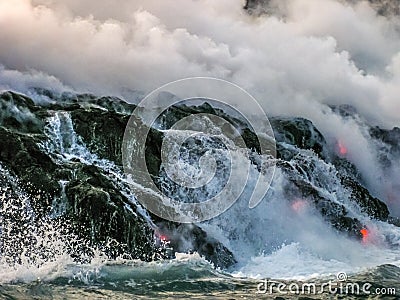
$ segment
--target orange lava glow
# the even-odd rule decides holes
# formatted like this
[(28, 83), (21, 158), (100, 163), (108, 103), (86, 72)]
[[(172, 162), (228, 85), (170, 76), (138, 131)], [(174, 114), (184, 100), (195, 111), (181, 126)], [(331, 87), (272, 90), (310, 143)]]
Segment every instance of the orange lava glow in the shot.
[(360, 231), (363, 236), (363, 237), (367, 237), (369, 233), (367, 229), (363, 228), (365, 229), (361, 229)]
[(302, 211), (303, 211), (307, 204), (306, 200), (298, 199), (294, 201), (291, 205), (292, 209), (296, 212), (298, 213)]
[(344, 156), (345, 155), (349, 152), (348, 151), (346, 147), (343, 143), (343, 142), (339, 140), (338, 143), (338, 145), (339, 153)]
[(160, 235), (160, 237), (159, 237), (161, 241), (165, 242), (165, 241), (169, 240), (168, 239), (166, 235)]
[(364, 228), (360, 230), (360, 232), (362, 235), (362, 240), (364, 243), (367, 242), (367, 237), (368, 239), (369, 233), (370, 233), (368, 229)]

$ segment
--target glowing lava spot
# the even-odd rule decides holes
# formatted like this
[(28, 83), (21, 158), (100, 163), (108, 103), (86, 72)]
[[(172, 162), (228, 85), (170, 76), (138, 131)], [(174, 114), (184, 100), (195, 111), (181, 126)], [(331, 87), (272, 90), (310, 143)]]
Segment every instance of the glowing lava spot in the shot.
[(291, 205), (291, 207), (294, 211), (298, 213), (304, 210), (307, 204), (307, 202), (305, 200), (301, 199), (296, 199)]
[(165, 235), (160, 235), (159, 237), (162, 242), (164, 242), (168, 241), (168, 237)]
[(165, 243), (169, 242), (169, 240), (168, 236), (164, 234), (157, 231), (156, 230), (155, 235), (156, 239), (163, 243)]
[(338, 143), (338, 150), (340, 154), (341, 155), (343, 156), (347, 154), (348, 153), (348, 149), (346, 147), (343, 143), (343, 142), (339, 140)]
[(360, 230), (360, 232), (362, 235), (362, 240), (364, 243), (368, 241), (367, 240), (369, 235), (369, 230), (365, 228), (364, 228)]

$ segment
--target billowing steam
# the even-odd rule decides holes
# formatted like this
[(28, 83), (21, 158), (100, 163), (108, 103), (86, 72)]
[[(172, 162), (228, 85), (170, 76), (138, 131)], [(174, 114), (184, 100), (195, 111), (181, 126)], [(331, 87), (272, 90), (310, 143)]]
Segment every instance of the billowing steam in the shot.
[(317, 103), (346, 103), (355, 105), (360, 112), (375, 122), (392, 126), (398, 124), (398, 103), (400, 72), (400, 43), (397, 19), (379, 16), (365, 1), (353, 7), (336, 1), (300, 0), (288, 0), (280, 5), (278, 16), (250, 17), (242, 8), (242, 0), (161, 1), (83, 1), (35, 0), (0, 0), (0, 63), (4, 65), (0, 72), (0, 85), (4, 88), (20, 89), (22, 84), (15, 71), (20, 72), (28, 86), (39, 85), (59, 87), (61, 83), (77, 90), (108, 94), (119, 94), (122, 88), (137, 89), (147, 92), (167, 82), (189, 76), (213, 76), (229, 80), (249, 90), (262, 102), (269, 113), (278, 114), (305, 114), (311, 118), (320, 108)]

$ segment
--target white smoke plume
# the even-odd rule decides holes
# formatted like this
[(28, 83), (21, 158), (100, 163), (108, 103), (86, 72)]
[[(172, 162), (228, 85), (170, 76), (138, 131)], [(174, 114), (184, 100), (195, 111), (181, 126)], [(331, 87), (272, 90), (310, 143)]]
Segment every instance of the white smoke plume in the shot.
[[(349, 103), (357, 107), (360, 112), (375, 122), (389, 126), (399, 125), (398, 103), (400, 72), (400, 54), (399, 23), (396, 18), (389, 19), (378, 15), (366, 2), (351, 6), (331, 0), (287, 0), (281, 9), (285, 19), (273, 16), (251, 17), (242, 8), (244, 2), (239, 0), (157, 1), (116, 1), (4, 0), (0, 0), (0, 63), (4, 65), (1, 81), (8, 78), (4, 73), (8, 70), (15, 70), (27, 75), (29, 84), (41, 84), (31, 79), (33, 70), (40, 74), (48, 74), (51, 82), (57, 78), (61, 83), (77, 90), (108, 94), (118, 94), (121, 88), (139, 89), (147, 92), (167, 82), (189, 76), (213, 76), (229, 80), (246, 88), (262, 102), (269, 113), (278, 114), (305, 114), (308, 118), (316, 103)], [(19, 80), (14, 80), (17, 87)]]

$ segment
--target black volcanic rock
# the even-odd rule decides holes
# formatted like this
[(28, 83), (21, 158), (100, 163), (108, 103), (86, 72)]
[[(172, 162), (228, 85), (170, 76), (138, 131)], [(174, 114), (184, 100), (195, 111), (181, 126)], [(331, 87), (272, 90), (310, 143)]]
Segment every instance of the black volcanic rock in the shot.
[(325, 139), (318, 129), (314, 126), (312, 122), (303, 118), (271, 118), (271, 125), (274, 130), (275, 138), (278, 143), (277, 150), (278, 148), (278, 157), (288, 161), (293, 153), (288, 152), (288, 148), (281, 143), (293, 145), (300, 149), (304, 149), (313, 150), (317, 154), (323, 158), (327, 158), (327, 147)]
[(353, 237), (360, 238), (362, 237), (360, 231), (363, 227), (362, 223), (355, 218), (350, 217), (346, 208), (342, 205), (331, 201), (322, 195), (310, 184), (303, 180), (294, 180), (293, 183), (297, 187), (302, 199), (306, 199), (310, 202), (311, 201), (313, 205), (322, 215), (326, 221), (330, 222), (333, 227), (342, 232), (346, 232), (347, 234)]
[[(372, 218), (384, 221), (388, 221), (390, 218), (388, 208), (385, 203), (370, 194), (368, 190), (364, 187), (362, 178), (355, 165), (344, 158), (337, 157), (335, 154), (329, 153), (328, 147), (323, 136), (313, 124), (308, 120), (300, 118), (271, 118), (271, 123), (273, 127), (277, 143), (277, 156), (282, 160), (278, 165), (287, 175), (289, 185), (285, 188), (288, 200), (298, 197), (308, 200), (319, 211), (326, 221), (330, 222), (332, 226), (340, 231), (344, 231), (357, 238), (361, 238), (360, 230), (363, 226), (360, 221), (350, 215), (346, 208), (342, 205), (331, 201), (319, 192), (317, 186), (308, 182), (312, 177), (317, 184), (319, 179), (315, 169), (315, 162), (304, 160), (300, 165), (296, 159), (300, 154), (300, 150), (311, 150), (318, 155), (319, 159), (327, 163), (332, 163), (337, 172), (338, 178), (343, 187), (349, 191), (349, 200), (359, 206), (362, 212)], [(353, 116), (351, 107), (346, 107), (342, 106), (338, 112), (346, 115)]]
[[(102, 248), (112, 240), (116, 242), (116, 246), (108, 248), (107, 252), (111, 258), (123, 253), (135, 258), (147, 260), (169, 257), (170, 253), (156, 241), (159, 232), (164, 230), (174, 251), (196, 251), (219, 267), (228, 267), (237, 261), (227, 247), (194, 224), (175, 224), (150, 214), (152, 221), (158, 225), (156, 229), (139, 212), (123, 189), (106, 169), (84, 160), (79, 154), (67, 160), (60, 149), (50, 153), (42, 146), (49, 138), (45, 130), (49, 117), (59, 113), (72, 121), (73, 129), (68, 127), (59, 129), (74, 131), (79, 141), (89, 154), (113, 163), (115, 168), (120, 168), (122, 163), (121, 147), (126, 125), (135, 106), (112, 97), (96, 97), (92, 95), (67, 93), (59, 95), (42, 91), (51, 101), (40, 105), (25, 96), (10, 92), (0, 94), (0, 105), (4, 108), (0, 115), (0, 161), (19, 177), (22, 183), (43, 194), (34, 204), (34, 208), (42, 214), (48, 213), (55, 198), (62, 199), (61, 181), (65, 182), (65, 210), (62, 217), (76, 229), (76, 234)], [(287, 198), (289, 202), (297, 196), (306, 199), (335, 229), (361, 239), (360, 230), (363, 226), (344, 206), (330, 200), (320, 192), (317, 164), (329, 164), (332, 156), (323, 136), (311, 121), (301, 118), (283, 118), (275, 117), (270, 120), (277, 140), (278, 167), (284, 171), (288, 179)], [(196, 106), (173, 106), (167, 111), (157, 127), (149, 129), (145, 150), (147, 167), (154, 180), (161, 176), (161, 148), (164, 132), (157, 128), (168, 129), (177, 121), (192, 114), (205, 113), (214, 114), (223, 118), (238, 127), (247, 147), (256, 156), (261, 149), (257, 137), (247, 123), (207, 103)], [(349, 198), (365, 215), (384, 221), (396, 222), (390, 215), (385, 204), (370, 194), (363, 186), (358, 172), (354, 165), (343, 158), (335, 158), (331, 165), (337, 172), (340, 182), (349, 192)], [(396, 147), (397, 131), (381, 131), (377, 127), (370, 135), (380, 137), (386, 144)], [(66, 148), (72, 141), (63, 141)], [(304, 160), (298, 159), (303, 154)]]
[(266, 12), (266, 8), (271, 1), (272, 0), (246, 0), (243, 8), (251, 13), (256, 10), (257, 10), (260, 12)]
[[(25, 189), (33, 195), (31, 203), (38, 217), (50, 213), (53, 199), (61, 197), (60, 180), (69, 181), (66, 190), (66, 205), (67, 209), (61, 217), (67, 223), (74, 224), (74, 230), (78, 237), (84, 240), (89, 240), (92, 245), (101, 247), (113, 240), (119, 245), (107, 250), (111, 257), (123, 252), (133, 258), (148, 259), (164, 256), (163, 251), (154, 243), (153, 230), (142, 217), (135, 211), (135, 207), (124, 197), (120, 194), (116, 188), (102, 173), (99, 169), (93, 166), (88, 166), (78, 160), (73, 163), (67, 163), (63, 164), (53, 159), (41, 146), (48, 138), (44, 132), (44, 125), (50, 114), (49, 106), (42, 107), (34, 104), (32, 100), (24, 96), (10, 92), (0, 94), (0, 105), (8, 107), (15, 115), (15, 119), (20, 121), (17, 125), (10, 126), (3, 117), (0, 129), (0, 161), (18, 177)], [(82, 107), (73, 103), (68, 104), (64, 103), (55, 105), (51, 108), (63, 108), (67, 107), (73, 111)], [(97, 118), (96, 110), (86, 121), (90, 124)], [(98, 145), (105, 142), (100, 139)]]
[(345, 118), (349, 117), (350, 118), (354, 118), (358, 113), (357, 109), (353, 106), (351, 105), (343, 104), (341, 105), (331, 105), (329, 106), (332, 110), (335, 113)]
[(233, 255), (223, 244), (212, 237), (208, 236), (206, 232), (199, 227), (192, 224), (181, 224), (169, 222), (159, 222), (160, 233), (166, 236), (171, 247), (178, 252), (192, 252), (197, 251), (200, 255), (205, 257), (216, 266), (230, 266), (236, 263), (236, 260)]
[(108, 255), (114, 258), (123, 254), (128, 254), (133, 257), (148, 261), (158, 257), (163, 257), (154, 248), (153, 233), (151, 228), (135, 212), (135, 207), (126, 203), (123, 196), (112, 185), (98, 170), (89, 170), (85, 166), (78, 171), (75, 179), (69, 183), (66, 189), (66, 194), (68, 198), (67, 215), (71, 216), (72, 223), (75, 228), (80, 228), (80, 234), (87, 238), (91, 237), (91, 242), (95, 245), (103, 246), (107, 244), (111, 238), (117, 242), (117, 245), (124, 245), (121, 247), (115, 247), (109, 250)]
[(342, 184), (351, 191), (350, 194), (350, 199), (355, 202), (361, 207), (362, 211), (369, 215), (371, 217), (383, 221), (387, 221), (389, 217), (389, 212), (388, 208), (384, 202), (375, 197), (371, 196), (368, 190), (352, 178), (346, 176), (342, 178)]
[(389, 156), (393, 157), (400, 158), (400, 128), (396, 127), (390, 130), (386, 129), (382, 129), (378, 127), (372, 127), (369, 131), (371, 137), (380, 143), (379, 147), (381, 151), (380, 151), (382, 163), (383, 162), (389, 163)]
[(22, 95), (10, 92), (6, 92), (1, 95), (0, 101), (0, 125), (2, 125), (9, 129), (13, 129), (21, 132), (38, 133), (43, 130), (43, 124), (40, 120), (35, 117), (35, 113), (38, 109), (30, 98)]
[[(93, 165), (87, 165), (79, 158), (73, 159), (68, 163), (59, 163), (40, 146), (47, 138), (44, 131), (46, 119), (56, 112), (68, 112), (71, 117), (75, 131), (80, 137), (90, 152), (94, 153), (101, 159), (107, 159), (121, 166), (121, 146), (126, 125), (135, 106), (111, 97), (96, 97), (92, 95), (57, 94), (44, 90), (36, 90), (52, 100), (38, 106), (28, 97), (11, 92), (0, 94), (0, 103), (4, 109), (0, 117), (0, 137), (3, 142), (0, 145), (0, 160), (21, 179), (21, 183), (31, 188), (36, 194), (40, 192), (43, 196), (33, 203), (34, 209), (42, 215), (50, 213), (53, 199), (61, 196), (60, 180), (68, 181), (65, 190), (66, 210), (61, 217), (67, 223), (72, 225), (74, 233), (84, 240), (88, 240), (91, 245), (103, 248), (110, 257), (115, 257), (121, 254), (144, 260), (149, 260), (170, 257), (169, 253), (155, 241), (154, 230), (139, 213), (136, 208), (107, 176), (106, 172)], [(232, 253), (218, 241), (209, 237), (197, 225), (191, 225), (193, 242), (192, 251), (196, 251), (219, 267), (228, 267), (235, 262)], [(158, 175), (160, 164), (160, 149), (163, 135), (157, 130), (151, 128), (146, 153), (148, 157), (149, 170), (154, 176)], [(173, 245), (176, 251), (182, 248), (177, 239)], [(170, 222), (152, 216), (156, 221), (168, 225)], [(109, 246), (110, 241), (115, 241), (115, 246)]]
[(0, 140), (2, 141), (0, 144), (0, 161), (4, 164), (26, 183), (30, 183), (35, 188), (37, 192), (42, 192), (48, 196), (42, 198), (42, 201), (46, 200), (41, 207), (44, 208), (49, 204), (50, 199), (59, 193), (60, 188), (53, 175), (55, 174), (57, 167), (55, 163), (48, 156), (44, 154), (38, 146), (38, 144), (43, 138), (43, 136), (21, 133), (10, 130), (0, 126)]
[(86, 109), (80, 108), (70, 112), (74, 123), (74, 128), (77, 134), (82, 137), (83, 140), (87, 146), (92, 152), (97, 154), (101, 157), (113, 161), (122, 166), (122, 158), (121, 153), (122, 143), (122, 139), (127, 122), (128, 122), (129, 116), (124, 115), (111, 111), (106, 111), (95, 108)]

